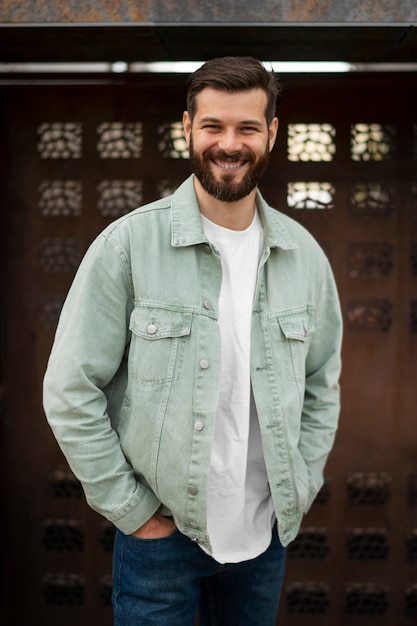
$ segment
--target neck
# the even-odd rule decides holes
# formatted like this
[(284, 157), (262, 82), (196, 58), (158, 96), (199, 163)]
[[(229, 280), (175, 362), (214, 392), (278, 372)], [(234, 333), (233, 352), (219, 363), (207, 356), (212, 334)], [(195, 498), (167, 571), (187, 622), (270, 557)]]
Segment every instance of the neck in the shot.
[(249, 195), (235, 202), (225, 202), (218, 200), (205, 191), (198, 179), (194, 176), (194, 186), (201, 214), (211, 221), (218, 225), (231, 230), (245, 230), (252, 223), (255, 212), (255, 204), (256, 188), (252, 190)]

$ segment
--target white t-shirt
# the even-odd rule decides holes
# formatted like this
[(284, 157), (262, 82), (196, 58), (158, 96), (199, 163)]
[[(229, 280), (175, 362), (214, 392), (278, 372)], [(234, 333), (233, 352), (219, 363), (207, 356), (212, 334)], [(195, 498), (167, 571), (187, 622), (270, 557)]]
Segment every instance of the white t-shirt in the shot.
[(215, 224), (202, 216), (203, 227), (207, 237), (216, 247), (220, 254), (223, 274), (219, 300), (219, 322), (221, 337), (221, 368), (218, 404), (207, 491), (207, 515), (208, 531), (213, 551), (212, 556), (219, 562), (238, 562), (254, 558), (266, 550), (270, 542), (274, 513), (264, 460), (258, 418), (251, 390), (250, 373), (250, 347), (251, 319), (259, 262), (263, 245), (263, 233), (261, 221), (256, 210), (254, 219), (248, 228), (243, 231), (230, 230)]

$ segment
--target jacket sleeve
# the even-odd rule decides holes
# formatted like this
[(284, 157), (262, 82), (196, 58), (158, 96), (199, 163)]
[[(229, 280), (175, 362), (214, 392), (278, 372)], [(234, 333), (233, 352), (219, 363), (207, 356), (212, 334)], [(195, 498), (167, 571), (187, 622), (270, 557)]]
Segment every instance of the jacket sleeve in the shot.
[(81, 483), (90, 506), (107, 518), (127, 534), (132, 533), (150, 518), (161, 505), (150, 489), (139, 483), (121, 448), (118, 436), (112, 425), (108, 410), (107, 391), (122, 370), (123, 360), (129, 340), (129, 319), (133, 301), (133, 290), (128, 261), (123, 253), (101, 235), (91, 246), (81, 264), (68, 295), (62, 311), (44, 380), (44, 407), (49, 424), (72, 470)]
[(306, 369), (305, 392), (300, 431), (299, 448), (308, 469), (310, 482), (310, 490), (308, 504), (309, 508), (323, 483), (323, 472), (326, 461), (333, 444), (337, 428), (340, 408), (340, 390), (339, 381), (341, 366), (342, 318), (336, 286), (328, 261), (324, 258), (324, 269), (320, 286), (316, 295), (315, 329), (306, 360)]

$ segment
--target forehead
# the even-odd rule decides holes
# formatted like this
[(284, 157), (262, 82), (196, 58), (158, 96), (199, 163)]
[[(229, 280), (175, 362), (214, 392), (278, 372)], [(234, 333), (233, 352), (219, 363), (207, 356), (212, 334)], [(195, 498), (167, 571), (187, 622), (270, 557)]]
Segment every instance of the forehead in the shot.
[(260, 88), (235, 92), (230, 92), (206, 87), (196, 95), (196, 111), (195, 116), (197, 120), (206, 117), (214, 117), (224, 120), (233, 119), (234, 121), (254, 119), (264, 122), (266, 118), (267, 97), (265, 92)]

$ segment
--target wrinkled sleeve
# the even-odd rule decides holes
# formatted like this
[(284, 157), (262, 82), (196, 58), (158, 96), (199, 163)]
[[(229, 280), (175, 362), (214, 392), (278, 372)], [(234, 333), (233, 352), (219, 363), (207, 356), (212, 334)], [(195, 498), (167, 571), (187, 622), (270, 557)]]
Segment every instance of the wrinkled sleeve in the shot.
[(128, 259), (121, 249), (101, 234), (91, 246), (81, 264), (64, 304), (44, 380), (44, 409), (51, 428), (72, 470), (81, 483), (90, 506), (108, 519), (127, 534), (135, 531), (159, 508), (160, 503), (150, 489), (139, 483), (121, 448), (118, 436), (112, 425), (108, 409), (108, 390), (120, 374), (129, 340), (129, 320), (133, 299), (133, 291)]
[(333, 444), (337, 428), (340, 409), (340, 388), (339, 381), (341, 366), (342, 319), (338, 295), (332, 272), (326, 258), (324, 261), (324, 268), (316, 299), (315, 331), (306, 360), (306, 371), (305, 392), (300, 433), (299, 448), (308, 468), (310, 483), (309, 508), (323, 483), (323, 472), (326, 461)]

